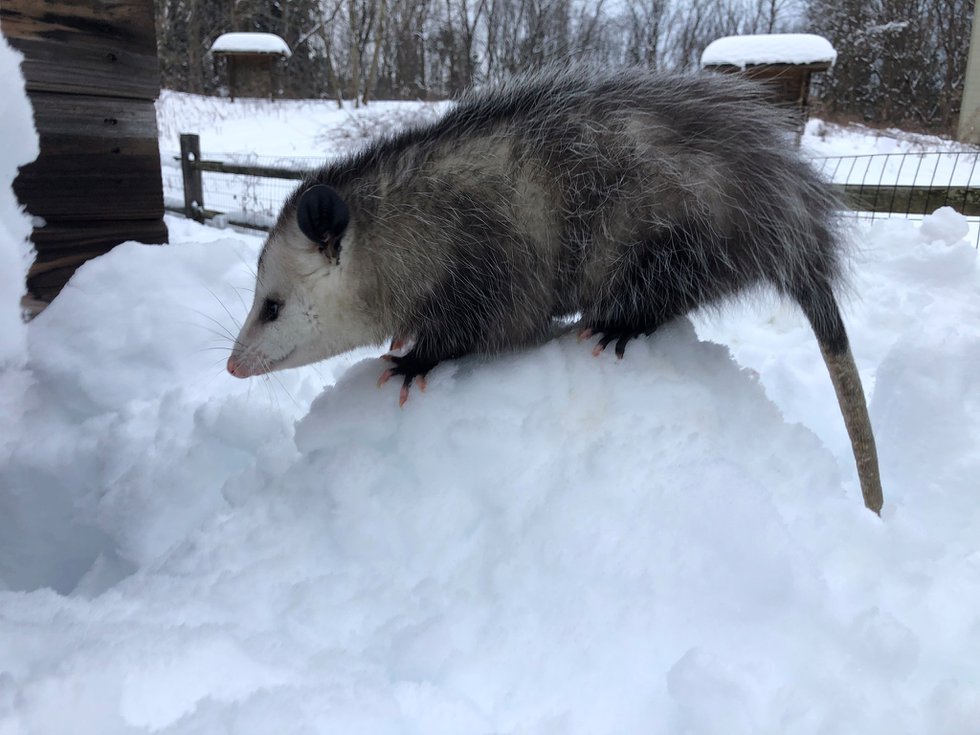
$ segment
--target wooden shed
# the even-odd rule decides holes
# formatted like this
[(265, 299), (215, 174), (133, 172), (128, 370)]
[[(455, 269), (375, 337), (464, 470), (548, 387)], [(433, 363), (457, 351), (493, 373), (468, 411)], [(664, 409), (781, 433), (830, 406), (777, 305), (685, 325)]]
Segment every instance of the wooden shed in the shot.
[(810, 82), (813, 74), (826, 71), (835, 63), (837, 54), (830, 42), (823, 37), (811, 34), (764, 34), (726, 37), (713, 41), (703, 52), (701, 60), (702, 68), (726, 73), (737, 73), (762, 82), (771, 89), (773, 102), (791, 107), (798, 112), (800, 131), (807, 120)]
[(12, 188), (29, 213), (39, 219), (32, 236), (38, 255), (28, 277), (28, 292), (45, 301), (55, 296), (80, 264), (129, 239), (153, 244), (166, 242), (159, 149), (154, 101), (160, 92), (153, 0), (1, 0), (0, 28), (10, 44), (25, 55), (22, 67), (40, 141), (40, 154), (36, 161), (23, 167)]
[(269, 33), (245, 32), (233, 32), (220, 35), (212, 45), (210, 51), (216, 62), (224, 60), (229, 94), (233, 100), (237, 97), (272, 98), (278, 96), (280, 72), (283, 60), (292, 55), (285, 41), (277, 35)]

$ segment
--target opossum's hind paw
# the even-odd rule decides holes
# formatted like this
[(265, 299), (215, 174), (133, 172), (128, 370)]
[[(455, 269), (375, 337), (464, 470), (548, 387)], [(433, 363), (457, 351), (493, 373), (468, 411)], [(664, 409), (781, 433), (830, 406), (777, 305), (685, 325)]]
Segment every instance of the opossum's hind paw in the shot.
[(404, 406), (408, 399), (410, 388), (414, 382), (420, 390), (424, 391), (426, 387), (425, 375), (439, 362), (433, 360), (421, 358), (411, 352), (403, 356), (388, 355), (384, 357), (395, 365), (384, 371), (377, 382), (379, 387), (387, 382), (394, 376), (403, 376), (403, 382), (399, 396), (399, 405)]
[(622, 359), (625, 354), (625, 349), (628, 342), (644, 333), (643, 331), (621, 330), (613, 328), (607, 329), (596, 328), (583, 330), (580, 334), (580, 339), (584, 339), (594, 335), (600, 335), (600, 339), (593, 349), (593, 355), (598, 357), (606, 348), (610, 344), (615, 341), (615, 351), (617, 358)]

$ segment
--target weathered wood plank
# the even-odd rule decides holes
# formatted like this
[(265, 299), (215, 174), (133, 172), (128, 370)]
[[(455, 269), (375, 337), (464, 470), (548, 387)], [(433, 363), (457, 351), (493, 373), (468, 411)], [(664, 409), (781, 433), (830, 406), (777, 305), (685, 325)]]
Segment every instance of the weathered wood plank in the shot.
[(157, 139), (157, 128), (155, 107), (153, 101), (105, 97), (36, 92), (30, 96), (35, 115), (36, 128), (41, 136), (54, 136), (87, 137), (118, 141), (136, 138)]
[(102, 155), (75, 154), (49, 155), (43, 150), (37, 161), (22, 168), (14, 184), (14, 191), (30, 213), (48, 219), (68, 219), (80, 221), (149, 219), (163, 217), (162, 185), (158, 155), (108, 158)]
[(49, 41), (38, 41), (10, 38), (10, 44), (26, 56), (22, 66), (27, 91), (59, 92), (70, 94), (92, 94), (116, 97), (152, 100), (159, 94), (159, 68), (156, 56), (109, 50), (106, 46), (96, 48), (61, 44)]
[(980, 216), (980, 188), (970, 187), (926, 186), (886, 186), (836, 185), (837, 192), (843, 194), (850, 210), (883, 213), (930, 214), (941, 206), (951, 206), (965, 216)]
[(153, 8), (151, 0), (90, 0), (83, 2), (68, 0), (4, 0), (0, 8), (0, 25), (11, 44), (26, 55), (23, 67), (27, 90), (155, 99), (159, 91), (159, 68), (157, 59)]
[(119, 243), (131, 240), (153, 244), (166, 242), (168, 234), (166, 226), (162, 220), (101, 221), (89, 222), (48, 221), (45, 227), (35, 229), (31, 238), (38, 253), (38, 262), (45, 262), (76, 253), (88, 252), (94, 255), (107, 251)]
[(46, 227), (35, 229), (32, 236), (38, 255), (28, 274), (27, 284), (28, 290), (34, 297), (47, 301), (53, 299), (79, 266), (90, 259), (104, 254), (120, 243), (131, 240), (146, 243), (165, 243), (167, 239), (167, 228), (161, 219), (147, 221), (67, 222), (49, 222)]
[(14, 183), (15, 191), (30, 213), (46, 218), (79, 220), (131, 219), (149, 219), (163, 215), (162, 188), (154, 104), (150, 101), (35, 92), (31, 95), (41, 146), (41, 153), (36, 161), (23, 167)]
[(27, 277), (27, 286), (29, 294), (37, 299), (49, 302), (55, 298), (83, 261)]

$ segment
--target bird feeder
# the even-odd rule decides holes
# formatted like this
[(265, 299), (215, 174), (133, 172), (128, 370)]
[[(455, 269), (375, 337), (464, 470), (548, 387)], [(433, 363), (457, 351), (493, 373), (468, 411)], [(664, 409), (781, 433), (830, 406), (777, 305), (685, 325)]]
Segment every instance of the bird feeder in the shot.
[(220, 35), (212, 45), (210, 51), (215, 60), (224, 59), (229, 93), (233, 100), (237, 97), (272, 98), (278, 94), (278, 74), (283, 60), (292, 55), (285, 41), (277, 35), (268, 33), (234, 32)]
[(763, 83), (770, 91), (772, 101), (797, 111), (800, 133), (806, 121), (809, 96), (809, 88), (812, 74), (828, 71), (836, 61), (837, 52), (827, 39), (813, 34), (764, 34), (760, 35), (730, 36), (714, 40), (704, 51), (701, 58), (701, 68), (726, 73), (736, 73)]

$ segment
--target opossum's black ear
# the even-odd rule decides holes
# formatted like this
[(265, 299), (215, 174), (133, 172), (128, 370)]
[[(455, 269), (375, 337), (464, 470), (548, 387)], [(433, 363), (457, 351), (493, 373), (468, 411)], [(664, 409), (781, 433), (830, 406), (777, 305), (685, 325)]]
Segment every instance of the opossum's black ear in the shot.
[(318, 244), (322, 249), (328, 246), (339, 251), (339, 241), (349, 222), (349, 209), (337, 190), (325, 185), (316, 185), (302, 193), (297, 206), (297, 220), (300, 230), (311, 240)]

